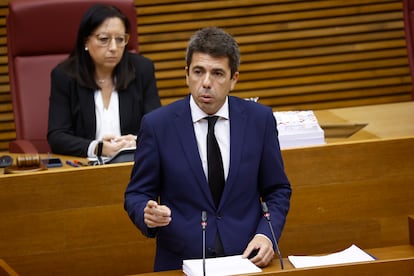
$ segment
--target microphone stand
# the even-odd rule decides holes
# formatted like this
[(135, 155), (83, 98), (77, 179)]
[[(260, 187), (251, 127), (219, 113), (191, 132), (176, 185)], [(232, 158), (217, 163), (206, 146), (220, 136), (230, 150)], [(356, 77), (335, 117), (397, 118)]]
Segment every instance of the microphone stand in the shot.
[(202, 231), (202, 256), (203, 276), (206, 276), (206, 270), (205, 263), (206, 255), (205, 257), (206, 249), (206, 239), (205, 235), (207, 223), (207, 215), (206, 211), (202, 211), (201, 221)]
[(267, 221), (269, 225), (269, 227), (271, 231), (272, 236), (275, 246), (276, 252), (277, 250), (277, 255), (278, 255), (282, 271), (284, 268), (283, 259), (281, 254), (279, 248), (274, 232), (273, 228), (271, 224), (270, 215), (267, 205), (265, 202), (262, 202), (262, 208), (263, 214)]

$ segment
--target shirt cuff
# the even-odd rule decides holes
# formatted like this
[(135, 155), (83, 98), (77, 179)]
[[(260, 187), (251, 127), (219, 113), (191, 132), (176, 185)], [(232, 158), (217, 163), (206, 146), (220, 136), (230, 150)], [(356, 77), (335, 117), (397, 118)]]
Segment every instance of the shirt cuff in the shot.
[(99, 141), (97, 140), (93, 140), (95, 141), (92, 141), (89, 145), (87, 154), (89, 158), (94, 158), (96, 157), (95, 150), (96, 147)]
[(275, 248), (271, 239), (265, 235), (263, 234), (257, 234), (254, 236), (260, 236), (264, 237), (268, 240), (270, 240), (268, 241), (272, 244), (272, 248)]

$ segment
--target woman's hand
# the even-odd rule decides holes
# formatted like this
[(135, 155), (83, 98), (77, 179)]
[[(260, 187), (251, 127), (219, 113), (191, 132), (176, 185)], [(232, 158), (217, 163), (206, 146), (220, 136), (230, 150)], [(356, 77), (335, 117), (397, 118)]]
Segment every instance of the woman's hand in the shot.
[(110, 157), (117, 153), (120, 149), (134, 147), (136, 146), (136, 136), (129, 134), (127, 135), (121, 136), (107, 135), (103, 137), (103, 146), (102, 155)]

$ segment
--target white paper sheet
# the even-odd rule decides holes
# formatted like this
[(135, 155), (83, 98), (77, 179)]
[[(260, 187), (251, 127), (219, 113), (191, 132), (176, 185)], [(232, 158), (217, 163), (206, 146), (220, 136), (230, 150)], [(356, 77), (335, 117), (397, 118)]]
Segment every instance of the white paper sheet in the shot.
[(327, 255), (321, 256), (288, 256), (289, 261), (292, 263), (295, 268), (302, 268), (319, 266), (339, 264), (358, 262), (370, 261), (374, 261), (376, 259), (355, 245), (353, 245), (348, 248), (342, 251), (335, 253)]
[[(261, 272), (262, 270), (256, 266), (248, 259), (243, 259), (240, 254), (239, 255), (231, 256), (215, 258), (210, 258), (206, 259), (206, 276), (220, 276), (240, 274), (246, 273), (250, 273)], [(183, 260), (183, 271), (186, 275), (191, 276), (203, 276), (203, 270), (202, 259), (196, 259), (192, 260)]]

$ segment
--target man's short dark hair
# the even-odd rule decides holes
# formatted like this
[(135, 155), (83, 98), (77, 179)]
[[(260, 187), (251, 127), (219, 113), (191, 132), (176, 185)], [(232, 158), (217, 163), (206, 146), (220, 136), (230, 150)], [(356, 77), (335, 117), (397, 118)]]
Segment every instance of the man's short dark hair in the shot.
[(208, 54), (214, 57), (228, 57), (229, 61), (229, 66), (231, 70), (231, 77), (233, 77), (234, 73), (237, 72), (240, 64), (240, 54), (238, 45), (234, 38), (229, 34), (223, 30), (219, 28), (215, 27), (208, 27), (202, 29), (198, 31), (190, 38), (187, 49), (186, 56), (186, 62), (188, 69), (192, 61), (192, 57), (194, 52)]

